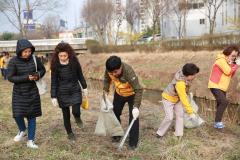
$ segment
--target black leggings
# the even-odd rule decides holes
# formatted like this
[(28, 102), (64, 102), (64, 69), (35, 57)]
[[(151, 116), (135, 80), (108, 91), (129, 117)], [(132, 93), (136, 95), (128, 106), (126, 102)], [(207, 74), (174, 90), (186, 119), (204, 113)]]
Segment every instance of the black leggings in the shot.
[[(114, 106), (113, 110), (116, 116), (116, 117), (119, 121), (121, 124), (121, 120), (120, 117), (122, 113), (123, 108), (126, 102), (128, 103), (129, 109), (129, 124), (130, 124), (133, 118), (132, 113), (134, 101), (134, 95), (132, 96), (127, 97), (123, 97), (119, 95), (115, 92), (114, 96), (113, 105)], [(137, 118), (132, 127), (129, 134), (129, 145), (132, 146), (137, 146), (139, 137), (139, 118)]]
[[(72, 133), (70, 118), (70, 107), (63, 107), (62, 109), (64, 124), (65, 128), (67, 132), (67, 134)], [(80, 104), (76, 104), (72, 106), (72, 113), (75, 118), (80, 118), (80, 113), (81, 115), (80, 110)]]
[(222, 121), (222, 117), (225, 110), (227, 108), (228, 102), (226, 98), (226, 92), (223, 91), (219, 89), (212, 88), (210, 89), (215, 98), (217, 102), (216, 109), (216, 113), (215, 122), (220, 122)]

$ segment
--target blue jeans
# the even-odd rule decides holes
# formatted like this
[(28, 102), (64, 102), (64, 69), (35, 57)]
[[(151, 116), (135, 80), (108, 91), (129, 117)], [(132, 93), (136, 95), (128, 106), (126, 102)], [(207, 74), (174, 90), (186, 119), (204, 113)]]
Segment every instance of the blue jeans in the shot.
[(1, 74), (4, 79), (4, 70), (5, 69), (1, 68)]
[(4, 80), (7, 80), (8, 70), (9, 69), (3, 69), (3, 72)]
[[(32, 118), (27, 118), (28, 122), (28, 140), (34, 140), (35, 136), (36, 126), (36, 117)], [(20, 131), (25, 131), (26, 129), (24, 118), (25, 117), (16, 117), (15, 120), (17, 124)]]

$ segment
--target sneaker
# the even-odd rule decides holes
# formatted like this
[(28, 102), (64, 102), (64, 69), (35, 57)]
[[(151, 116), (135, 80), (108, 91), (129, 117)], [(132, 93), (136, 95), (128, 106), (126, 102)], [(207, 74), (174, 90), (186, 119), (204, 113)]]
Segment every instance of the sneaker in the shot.
[(225, 127), (223, 123), (221, 122), (215, 122), (214, 127), (214, 128), (219, 129), (223, 129)]
[(74, 134), (75, 133), (69, 133), (68, 135), (68, 139), (74, 141), (76, 140), (76, 138)]
[(120, 142), (120, 141), (122, 137), (120, 136), (113, 136), (112, 138), (112, 142), (116, 143)]
[(17, 142), (18, 142), (22, 140), (25, 135), (26, 137), (26, 135), (25, 131), (19, 131), (17, 135), (14, 137), (14, 141)]
[(180, 142), (182, 141), (182, 136), (175, 136), (177, 137), (177, 141)]
[(28, 148), (37, 149), (38, 149), (38, 147), (33, 140), (28, 140), (27, 145)]
[(161, 136), (158, 134), (154, 135), (157, 136), (155, 137), (160, 139), (164, 136)]
[(81, 118), (76, 118), (75, 116), (75, 121), (77, 125), (79, 128), (83, 128), (83, 120), (82, 122)]

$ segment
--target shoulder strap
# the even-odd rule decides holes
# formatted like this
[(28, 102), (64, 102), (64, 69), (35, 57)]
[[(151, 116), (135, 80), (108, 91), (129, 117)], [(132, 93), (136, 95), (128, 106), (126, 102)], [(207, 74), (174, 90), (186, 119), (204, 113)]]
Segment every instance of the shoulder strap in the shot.
[(36, 73), (37, 71), (37, 64), (35, 55), (34, 54), (32, 55), (35, 65)]

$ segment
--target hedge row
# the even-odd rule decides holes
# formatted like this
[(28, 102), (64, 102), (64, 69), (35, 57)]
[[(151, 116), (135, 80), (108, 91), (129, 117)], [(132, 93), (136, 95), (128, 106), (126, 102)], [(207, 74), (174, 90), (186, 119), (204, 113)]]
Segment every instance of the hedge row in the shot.
[(86, 43), (87, 47), (91, 54), (92, 53), (108, 53), (129, 52), (135, 51), (144, 52), (154, 52), (158, 50), (158, 49), (165, 50), (192, 50), (196, 51), (203, 50), (209, 50), (222, 49), (228, 45), (233, 44), (240, 45), (240, 35), (216, 35), (214, 36), (204, 36), (197, 38), (193, 38), (177, 40), (166, 40), (158, 42), (153, 42), (144, 44), (130, 45), (100, 45), (97, 41), (93, 40), (87, 40)]

